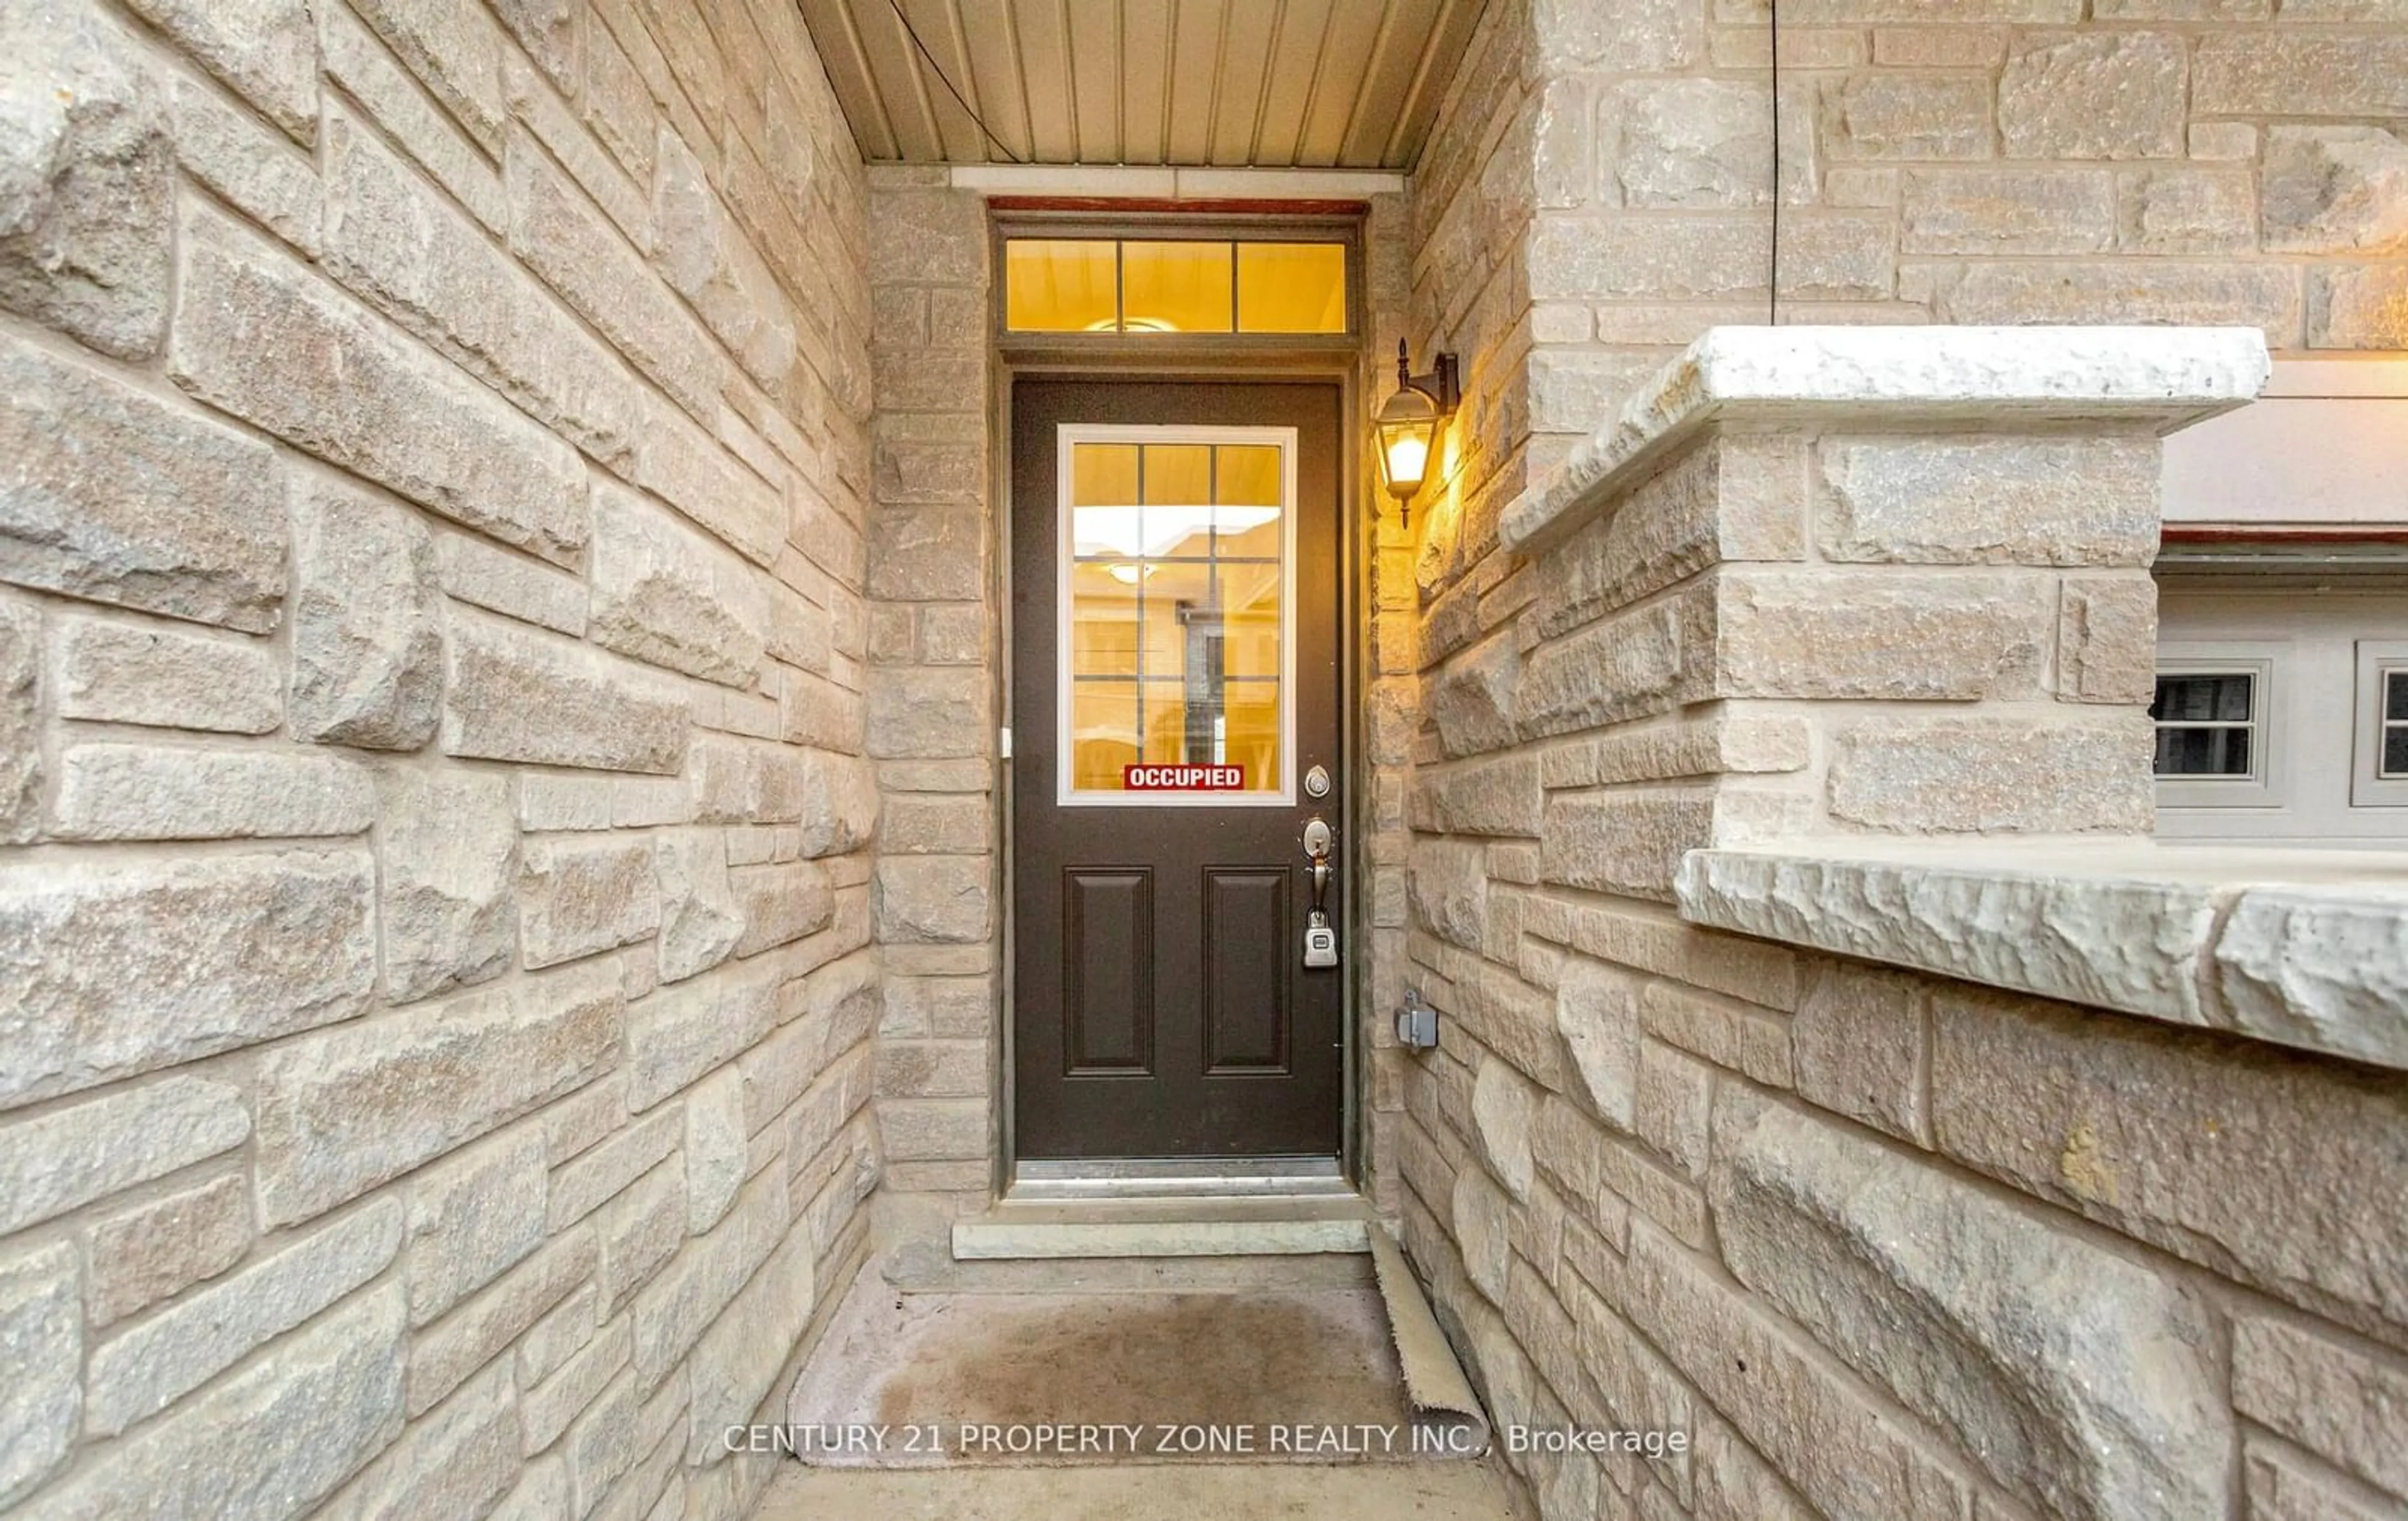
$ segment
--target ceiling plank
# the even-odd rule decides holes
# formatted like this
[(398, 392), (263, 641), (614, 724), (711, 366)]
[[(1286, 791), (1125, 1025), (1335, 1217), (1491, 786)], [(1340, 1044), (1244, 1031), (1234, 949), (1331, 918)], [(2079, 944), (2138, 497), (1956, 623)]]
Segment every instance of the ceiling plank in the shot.
[[(989, 129), (1021, 160), (1032, 157), (1029, 108), (1012, 17), (1012, 0), (958, 0), (962, 36), (978, 87), (974, 97)], [(989, 161), (999, 156), (990, 143), (983, 151)]]
[(1226, 0), (1178, 0), (1170, 79), (1171, 94), (1169, 164), (1200, 165), (1210, 163), (1221, 71), (1220, 63), (1227, 17)]
[(1122, 0), (1121, 18), (1123, 65), (1121, 84), (1122, 147), (1125, 163), (1157, 166), (1167, 161), (1168, 150), (1173, 7), (1165, 0)]
[(978, 108), (970, 82), (971, 69), (954, 24), (953, 0), (896, 0), (918, 41), (905, 39), (919, 88), (940, 137), (948, 162), (975, 162), (992, 155), (992, 148), (973, 113)]
[(1422, 64), (1407, 101), (1398, 114), (1382, 165), (1409, 173), (1416, 167), (1459, 64), (1468, 51), (1484, 7), (1484, 0), (1445, 0), (1441, 13), (1430, 31)]
[(890, 0), (853, 0), (853, 10), (864, 50), (886, 105), (887, 117), (896, 138), (900, 158), (906, 162), (928, 162), (942, 159), (946, 149), (926, 93), (927, 82), (921, 75), (917, 57)]
[(1229, 20), (1225, 32), (1220, 84), (1213, 123), (1210, 164), (1222, 166), (1243, 166), (1253, 163), (1272, 41), (1283, 0), (1229, 0)]
[(873, 72), (853, 23), (850, 0), (800, 0), (799, 8), (856, 145), (866, 161), (894, 161), (903, 155)]
[(1358, 4), (1352, 0), (1343, 9), (1333, 8), (1294, 160), (1296, 166), (1334, 167), (1342, 152), (1345, 131), (1359, 88), (1367, 52), (1357, 34)]
[(1077, 162), (1110, 165), (1125, 162), (1121, 119), (1123, 96), (1121, 17), (1119, 0), (1067, 0), (1068, 31), (1076, 117)]
[(1077, 163), (1076, 136), (1067, 26), (1062, 0), (1015, 0), (1013, 7), (1022, 71), (1030, 116), (1032, 162), (1053, 164)]
[(1287, 0), (1282, 11), (1266, 66), (1266, 85), (1254, 136), (1253, 163), (1295, 165), (1328, 35), (1332, 0)]
[(1352, 168), (1380, 168), (1396, 111), (1401, 107), (1423, 50), (1423, 43), (1437, 14), (1439, 0), (1387, 0), (1386, 11), (1346, 136), (1340, 165)]

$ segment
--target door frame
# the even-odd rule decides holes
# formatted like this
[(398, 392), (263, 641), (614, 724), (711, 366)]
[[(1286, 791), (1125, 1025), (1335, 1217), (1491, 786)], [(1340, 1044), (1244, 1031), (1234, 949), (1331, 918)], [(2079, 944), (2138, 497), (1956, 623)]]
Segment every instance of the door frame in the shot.
[[(1369, 816), (1369, 778), (1363, 763), (1362, 668), (1371, 535), (1365, 501), (1362, 391), (1369, 332), (1360, 213), (1303, 216), (1187, 216), (994, 208), (989, 213), (990, 480), (994, 501), (996, 710), (1006, 730), (1017, 727), (1010, 705), (1015, 671), (1011, 543), (1017, 510), (1012, 481), (1013, 386), (1020, 378), (1092, 381), (1322, 381), (1337, 389), (1340, 412), (1340, 754), (1344, 803), (1338, 825), (1344, 968), (1340, 983), (1341, 1085), (1339, 1172), (1351, 1186), (1361, 1184), (1368, 1045), (1359, 1027), (1370, 962), (1370, 926), (1359, 846)], [(1187, 340), (1163, 336), (1012, 335), (1004, 331), (1004, 240), (1010, 236), (1140, 236), (1303, 237), (1345, 243), (1350, 331), (1341, 337), (1228, 336)], [(990, 1197), (1002, 1198), (1011, 1189), (1017, 1160), (1016, 1026), (1017, 858), (1011, 756), (997, 756), (996, 787), (1000, 864), (998, 1060), (991, 1080), (998, 1107)], [(1114, 1163), (1099, 1159), (1095, 1175), (1108, 1178)]]

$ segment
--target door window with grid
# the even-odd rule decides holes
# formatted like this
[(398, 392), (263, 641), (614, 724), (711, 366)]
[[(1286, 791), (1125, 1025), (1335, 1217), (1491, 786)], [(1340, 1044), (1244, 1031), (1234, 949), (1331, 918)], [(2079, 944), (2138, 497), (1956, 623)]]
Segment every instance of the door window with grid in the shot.
[(1165, 806), (1291, 803), (1292, 690), (1294, 429), (1089, 427), (1061, 428), (1060, 751), (1061, 802)]

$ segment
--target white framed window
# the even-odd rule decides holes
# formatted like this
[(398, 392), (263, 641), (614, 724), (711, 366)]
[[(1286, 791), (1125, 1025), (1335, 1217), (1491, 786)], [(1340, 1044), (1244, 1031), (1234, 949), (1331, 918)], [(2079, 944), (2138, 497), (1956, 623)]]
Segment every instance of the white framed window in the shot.
[(2159, 805), (2171, 808), (2273, 808), (2285, 803), (2281, 783), (2285, 759), (2277, 681), (2280, 652), (2269, 643), (2161, 643), (2151, 714), (2156, 726), (2155, 770)]
[[(2400, 737), (2408, 713), (2408, 683), (2393, 683), (2390, 673), (2408, 674), (2408, 575), (2304, 594), (2292, 585), (2242, 586), (2237, 573), (2211, 585), (2169, 584), (2161, 599), (2160, 672), (2169, 678), (2206, 671), (2263, 671), (2252, 693), (2252, 754), (2244, 769), (2259, 772), (2262, 783), (2242, 775), (2237, 741), (2168, 738), (2162, 744), (2157, 831), (2164, 840), (2191, 843), (2253, 842), (2322, 848), (2399, 849), (2408, 842), (2408, 739)], [(2214, 695), (2194, 689), (2168, 692), (2169, 707), (2213, 711)], [(2233, 768), (2219, 775), (2203, 771), (2211, 762)]]
[(2393, 640), (2360, 640), (2356, 643), (2357, 694), (2351, 801), (2354, 807), (2408, 807), (2408, 639)]

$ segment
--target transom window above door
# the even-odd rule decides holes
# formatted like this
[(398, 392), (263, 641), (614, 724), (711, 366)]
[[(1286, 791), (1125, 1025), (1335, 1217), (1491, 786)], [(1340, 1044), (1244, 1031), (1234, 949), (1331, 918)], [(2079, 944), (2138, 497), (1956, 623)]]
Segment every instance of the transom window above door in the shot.
[(1061, 802), (1170, 806), (1274, 804), (1292, 802), (1293, 686), (1294, 429), (1096, 426), (1061, 428)]
[(1005, 239), (1006, 327), (1010, 332), (1219, 335), (1343, 335), (1348, 331), (1347, 246), (1340, 242), (1208, 238), (1014, 238)]

